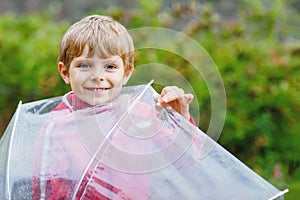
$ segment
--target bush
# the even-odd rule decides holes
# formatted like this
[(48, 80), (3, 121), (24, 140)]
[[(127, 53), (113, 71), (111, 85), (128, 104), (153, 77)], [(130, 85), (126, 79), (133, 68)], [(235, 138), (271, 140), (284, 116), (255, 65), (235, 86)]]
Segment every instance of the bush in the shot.
[(15, 109), (19, 100), (26, 102), (56, 95), (62, 94), (66, 89), (59, 77), (56, 65), (59, 48), (60, 39), (66, 27), (66, 23), (62, 22), (56, 22), (48, 16), (44, 14), (37, 14), (22, 16), (17, 16), (13, 14), (8, 14), (0, 17), (0, 58), (1, 76), (0, 91), (1, 95), (0, 104), (0, 115), (4, 117), (1, 121), (1, 134)]

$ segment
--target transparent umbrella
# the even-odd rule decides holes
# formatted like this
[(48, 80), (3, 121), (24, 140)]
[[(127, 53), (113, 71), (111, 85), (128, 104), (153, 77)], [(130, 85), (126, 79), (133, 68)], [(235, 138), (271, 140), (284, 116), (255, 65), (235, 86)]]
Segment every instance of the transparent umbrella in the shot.
[[(133, 86), (123, 88), (119, 97), (110, 103), (92, 107), (73, 105), (76, 101), (60, 97), (52, 98), (24, 104), (20, 103), (0, 142), (0, 191), (0, 199), (149, 199), (239, 199), (283, 199), (285, 191), (280, 191), (255, 173), (204, 133), (194, 125), (170, 108), (164, 108), (157, 106), (153, 98), (154, 90), (150, 84)], [(62, 102), (67, 106), (61, 108)]]

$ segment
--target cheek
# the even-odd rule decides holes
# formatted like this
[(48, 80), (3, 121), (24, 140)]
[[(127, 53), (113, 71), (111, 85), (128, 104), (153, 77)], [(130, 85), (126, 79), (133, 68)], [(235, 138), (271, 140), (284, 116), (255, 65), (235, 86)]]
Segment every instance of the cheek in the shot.
[(112, 85), (117, 86), (122, 85), (123, 81), (123, 74), (119, 73), (121, 74), (114, 74), (108, 77), (107, 77), (110, 81)]
[(122, 87), (124, 83), (125, 82), (123, 77), (121, 78), (119, 78), (117, 82), (117, 86), (120, 87)]
[(82, 83), (86, 80), (87, 80), (88, 76), (87, 74), (74, 72), (71, 74), (70, 75), (70, 80), (72, 84), (74, 84), (78, 85)]

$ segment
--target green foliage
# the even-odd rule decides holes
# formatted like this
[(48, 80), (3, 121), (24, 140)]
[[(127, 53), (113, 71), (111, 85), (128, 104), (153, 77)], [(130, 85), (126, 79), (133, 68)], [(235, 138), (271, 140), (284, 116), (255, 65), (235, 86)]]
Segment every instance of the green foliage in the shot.
[[(222, 21), (220, 16), (209, 4), (199, 4), (194, 1), (187, 3), (174, 2), (170, 9), (163, 10), (160, 1), (141, 1), (138, 8), (131, 10), (126, 10), (116, 7), (110, 10), (93, 12), (110, 15), (130, 29), (147, 26), (174, 28), (185, 33), (199, 42), (208, 52), (218, 67), (223, 79), (226, 88), (227, 102), (227, 114), (223, 132), (219, 141), (227, 149), (258, 173), (282, 189), (291, 185), (291, 189), (299, 190), (300, 143), (299, 138), (300, 127), (299, 123), (300, 103), (300, 42), (294, 39), (292, 43), (283, 40), (291, 29), (281, 22), (287, 19), (287, 8), (283, 1), (274, 1), (244, 0), (237, 14), (237, 19)], [(23, 16), (7, 15), (0, 17), (0, 58), (1, 76), (0, 90), (1, 96), (0, 103), (1, 125), (3, 130), (16, 106), (18, 100), (30, 101), (52, 96), (61, 95), (68, 90), (60, 79), (56, 66), (60, 38), (70, 23), (58, 22), (50, 16), (41, 14)], [(161, 63), (172, 66), (186, 78), (197, 92), (201, 113), (200, 126), (203, 130), (207, 130), (210, 118), (210, 97), (204, 82), (193, 70), (188, 61), (183, 59), (177, 55), (161, 50), (145, 50), (138, 52), (136, 66), (151, 62)], [(299, 196), (300, 194), (288, 194), (286, 199)], [(300, 18), (294, 12), (293, 18)]]
[[(31, 15), (25, 16), (17, 16), (13, 14), (8, 14), (0, 17), (0, 65), (1, 71), (0, 80), (1, 78), (0, 89), (1, 96), (0, 105), (0, 113), (7, 121), (16, 107), (18, 100), (26, 101), (25, 102), (60, 94), (61, 95), (66, 90), (59, 77), (56, 66), (59, 47), (60, 39), (66, 27), (66, 23), (61, 22), (57, 23), (48, 16), (44, 14)], [(4, 126), (3, 124), (1, 127), (1, 132), (3, 132)]]

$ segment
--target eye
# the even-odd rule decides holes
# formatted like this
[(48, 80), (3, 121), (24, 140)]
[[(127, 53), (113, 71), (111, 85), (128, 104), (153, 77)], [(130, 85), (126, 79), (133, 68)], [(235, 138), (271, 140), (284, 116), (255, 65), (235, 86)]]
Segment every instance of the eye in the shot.
[(105, 68), (110, 71), (117, 69), (117, 66), (116, 66), (112, 64), (108, 64), (110, 65), (106, 65)]
[(79, 68), (84, 70), (87, 69), (91, 68), (90, 64), (86, 63), (81, 63), (79, 66)]

